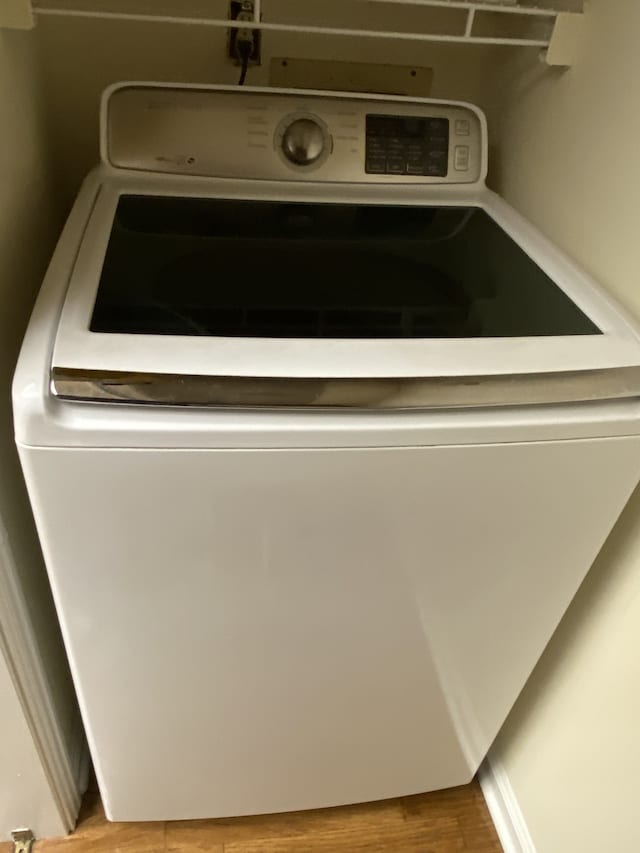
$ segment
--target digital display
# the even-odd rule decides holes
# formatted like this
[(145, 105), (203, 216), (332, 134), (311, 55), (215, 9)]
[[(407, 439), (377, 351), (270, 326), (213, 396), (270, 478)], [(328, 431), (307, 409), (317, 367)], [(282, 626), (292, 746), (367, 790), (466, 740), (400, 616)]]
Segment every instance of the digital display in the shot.
[(380, 115), (366, 115), (366, 157), (365, 170), (367, 174), (381, 174), (392, 175), (446, 177), (448, 172), (449, 142), (449, 119), (434, 117), (412, 117)]

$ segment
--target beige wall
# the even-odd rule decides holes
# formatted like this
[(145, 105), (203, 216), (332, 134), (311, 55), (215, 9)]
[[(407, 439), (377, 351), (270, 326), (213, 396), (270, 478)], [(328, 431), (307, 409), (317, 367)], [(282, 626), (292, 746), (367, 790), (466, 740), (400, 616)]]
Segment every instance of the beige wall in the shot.
[[(48, 102), (59, 169), (65, 182), (65, 196), (67, 204), (72, 200), (81, 179), (98, 159), (98, 108), (101, 91), (110, 83), (129, 79), (185, 82), (236, 83), (239, 71), (226, 57), (226, 31), (214, 28), (119, 21), (44, 17), (38, 20), (37, 33), (44, 65)], [(263, 66), (250, 69), (246, 84), (264, 85), (268, 83), (269, 58), (284, 56), (424, 65), (435, 68), (432, 96), (466, 99), (482, 104), (487, 100), (485, 86), (496, 49), (477, 46), (467, 47), (370, 39), (328, 38), (266, 32), (263, 38)]]
[[(503, 762), (539, 853), (636, 853), (640, 848), (640, 498), (640, 492), (632, 500), (531, 679), (494, 748), (494, 755)], [(550, 71), (514, 56), (501, 72), (500, 167), (495, 178), (505, 196), (594, 275), (640, 319), (640, 50), (640, 4), (635, 0), (587, 0), (587, 34), (577, 66), (564, 73)], [(589, 470), (584, 471), (585, 488), (589, 489)]]
[[(70, 737), (76, 706), (47, 581), (14, 445), (10, 393), (12, 375), (24, 329), (60, 224), (60, 213), (50, 178), (51, 173), (37, 63), (37, 46), (33, 33), (0, 30), (0, 290), (0, 544), (2, 548), (0, 571), (15, 574), (20, 592), (28, 603), (56, 708), (65, 733)], [(0, 721), (0, 740), (11, 737), (11, 728)], [(0, 801), (3, 796), (0, 778)]]

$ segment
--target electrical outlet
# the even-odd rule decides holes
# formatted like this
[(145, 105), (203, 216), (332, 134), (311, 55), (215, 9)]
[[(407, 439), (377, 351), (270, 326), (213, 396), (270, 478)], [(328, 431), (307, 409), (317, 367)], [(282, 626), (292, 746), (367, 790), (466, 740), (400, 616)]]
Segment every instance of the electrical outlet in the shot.
[(33, 833), (30, 829), (17, 829), (11, 833), (13, 841), (13, 853), (31, 853), (35, 837)]
[(252, 27), (255, 9), (253, 0), (231, 0), (229, 8), (229, 20), (247, 22), (247, 28), (230, 28), (228, 39), (228, 55), (237, 66), (242, 64), (238, 49), (238, 39), (250, 40), (252, 45), (251, 53), (249, 54), (248, 65), (261, 65), (261, 31)]

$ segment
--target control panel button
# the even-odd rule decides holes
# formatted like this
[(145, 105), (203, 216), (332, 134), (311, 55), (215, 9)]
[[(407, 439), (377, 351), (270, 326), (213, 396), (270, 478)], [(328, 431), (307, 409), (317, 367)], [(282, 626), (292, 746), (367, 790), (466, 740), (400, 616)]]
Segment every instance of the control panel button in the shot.
[(468, 171), (470, 163), (470, 148), (466, 145), (460, 145), (455, 147), (454, 158), (454, 167), (456, 171)]
[(376, 155), (380, 155), (384, 156), (386, 152), (386, 146), (383, 141), (374, 138), (367, 141), (367, 152), (372, 156)]
[(387, 173), (392, 174), (404, 174), (406, 168), (406, 164), (405, 160), (401, 157), (393, 156), (389, 156), (386, 161)]
[(455, 121), (455, 134), (459, 136), (470, 136), (470, 122), (465, 119), (460, 119)]
[(367, 157), (366, 164), (366, 172), (370, 174), (385, 174), (386, 170), (386, 158), (383, 156), (378, 156), (376, 155)]

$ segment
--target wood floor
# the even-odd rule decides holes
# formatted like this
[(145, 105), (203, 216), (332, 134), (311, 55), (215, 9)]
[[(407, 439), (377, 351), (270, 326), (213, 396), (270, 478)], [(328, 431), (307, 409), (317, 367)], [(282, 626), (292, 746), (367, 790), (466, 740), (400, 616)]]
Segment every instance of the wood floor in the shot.
[[(105, 818), (98, 794), (92, 790), (86, 795), (77, 830), (66, 839), (36, 841), (32, 853), (188, 853), (324, 853), (501, 853), (501, 849), (478, 784), (471, 785), (445, 791), (361, 805), (277, 815), (204, 821), (143, 823), (109, 823)], [(11, 851), (11, 845), (0, 844), (0, 853)]]

